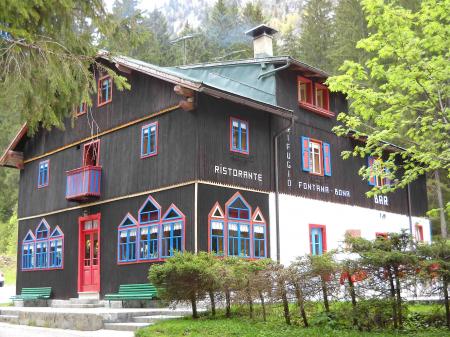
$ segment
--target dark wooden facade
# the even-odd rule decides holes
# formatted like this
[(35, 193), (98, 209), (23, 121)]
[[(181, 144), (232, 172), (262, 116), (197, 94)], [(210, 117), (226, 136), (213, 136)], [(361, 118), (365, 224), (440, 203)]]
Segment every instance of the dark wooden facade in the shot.
[[(288, 124), (286, 119), (201, 93), (196, 95), (197, 108), (191, 113), (178, 108), (159, 114), (165, 109), (174, 107), (180, 99), (173, 91), (173, 84), (134, 71), (126, 76), (131, 85), (131, 90), (121, 92), (113, 88), (113, 101), (105, 106), (92, 108), (92, 115), (102, 132), (148, 116), (149, 118), (100, 136), (100, 164), (102, 168), (101, 196), (89, 206), (65, 200), (66, 171), (81, 167), (83, 143), (67, 146), (92, 135), (86, 114), (76, 118), (73, 126), (67, 121), (65, 130), (40, 130), (34, 137), (24, 139), (18, 148), (24, 152), (25, 161), (42, 156), (25, 164), (20, 176), (19, 209), (19, 247), (28, 230), (34, 230), (42, 217), (53, 227), (58, 225), (65, 234), (64, 269), (51, 271), (21, 271), (21, 252), (19, 248), (17, 290), (23, 287), (52, 286), (56, 298), (76, 297), (77, 289), (78, 240), (78, 218), (84, 214), (101, 213), (101, 294), (116, 291), (119, 284), (145, 282), (150, 263), (136, 263), (122, 266), (117, 263), (117, 228), (128, 211), (137, 219), (137, 211), (150, 193), (166, 210), (172, 202), (186, 215), (186, 249), (191, 251), (208, 249), (208, 215), (216, 201), (223, 205), (237, 190), (255, 208), (260, 208), (267, 222), (269, 221), (269, 193), (274, 191), (273, 135)], [(294, 110), (297, 120), (288, 134), (282, 136), (279, 142), (280, 192), (303, 197), (403, 214), (408, 214), (406, 190), (398, 191), (389, 196), (389, 205), (380, 205), (365, 196), (370, 187), (358, 174), (359, 168), (365, 164), (365, 159), (341, 160), (340, 153), (353, 147), (351, 138), (338, 138), (331, 130), (337, 118), (326, 118), (298, 107), (296, 72), (285, 70), (276, 73), (278, 105)], [(302, 171), (300, 157), (300, 136), (306, 136), (324, 141), (331, 145), (332, 177), (314, 176)], [(249, 126), (249, 156), (230, 151), (230, 117), (246, 120)], [(158, 155), (140, 159), (141, 126), (153, 121), (158, 121)], [(427, 210), (425, 180), (421, 179), (412, 184), (412, 214), (421, 217)], [(50, 159), (50, 183), (46, 188), (37, 189), (37, 176), (39, 160)], [(346, 109), (345, 99), (340, 94), (331, 94), (331, 110), (338, 112)], [(251, 173), (245, 179), (238, 172)], [(268, 234), (266, 240), (269, 249), (270, 238)], [(328, 192), (319, 191), (327, 186)]]

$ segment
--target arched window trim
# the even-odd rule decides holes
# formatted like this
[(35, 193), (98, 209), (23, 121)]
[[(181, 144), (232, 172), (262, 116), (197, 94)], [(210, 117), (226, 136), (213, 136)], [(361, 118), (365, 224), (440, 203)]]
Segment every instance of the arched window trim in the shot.
[[(164, 261), (171, 256), (163, 256), (162, 251), (163, 232), (164, 224), (173, 224), (180, 223), (182, 227), (182, 231), (181, 250), (184, 252), (185, 248), (186, 232), (185, 234), (186, 219), (185, 215), (173, 202), (168, 208), (166, 212), (162, 213), (162, 208), (158, 202), (157, 202), (150, 194), (138, 210), (138, 221), (129, 213), (125, 216), (121, 223), (121, 226), (129, 215), (134, 220), (137, 226), (132, 226), (118, 227), (117, 263), (118, 265), (151, 262), (157, 262)], [(120, 249), (119, 245), (120, 239), (120, 230), (124, 230), (136, 227), (137, 238), (136, 239), (136, 259), (127, 261), (120, 260)], [(141, 222), (141, 216), (142, 210), (146, 207), (149, 202), (154, 206), (158, 212), (158, 221)], [(142, 241), (141, 230), (147, 228), (148, 228), (147, 236), (151, 231), (157, 228), (157, 239), (151, 239), (148, 235), (146, 240)], [(150, 248), (152, 245), (156, 245), (157, 256), (150, 256)], [(167, 218), (167, 217), (173, 210), (177, 215), (177, 217)], [(148, 250), (147, 249), (147, 254), (141, 254), (141, 250), (145, 249), (144, 244)]]
[[(138, 221), (128, 212), (123, 219), (118, 227), (117, 255), (117, 260), (120, 262), (133, 262), (137, 260), (138, 256), (137, 257), (138, 251), (138, 236), (139, 232), (138, 227)], [(131, 238), (130, 234), (133, 230), (135, 231), (134, 252), (134, 258), (131, 256), (133, 248), (129, 249), (133, 242), (129, 239)], [(125, 258), (122, 258), (121, 253), (121, 246), (125, 246)], [(125, 233), (127, 239), (125, 243), (121, 243), (122, 233)], [(127, 221), (131, 221), (133, 225), (124, 225)]]
[[(64, 265), (64, 234), (60, 227), (57, 225), (50, 235), (49, 239), (48, 254), (48, 263), (49, 269), (63, 269)], [(60, 263), (54, 263), (55, 258), (53, 255), (51, 251), (52, 247), (52, 242), (56, 242), (56, 246), (60, 240), (61, 244), (61, 250)], [(54, 254), (57, 254), (57, 250), (56, 253)]]
[[(47, 240), (49, 236), (50, 232), (50, 227), (46, 220), (44, 219), (42, 219), (36, 228), (35, 233), (35, 235), (36, 241)], [(46, 228), (47, 234), (45, 237), (39, 238), (38, 232), (42, 232), (40, 229), (40, 228), (43, 224)]]
[[(30, 229), (25, 236), (25, 237), (22, 242), (22, 261), (21, 267), (22, 265), (22, 270), (32, 270), (34, 269), (35, 259), (35, 235), (34, 235), (32, 230)], [(30, 261), (29, 262), (29, 266), (26, 267), (24, 261), (25, 263), (25, 256), (31, 257)], [(25, 255), (24, 253), (26, 247), (27, 249), (28, 253), (31, 246), (32, 248), (32, 252), (33, 253)], [(27, 238), (28, 236), (32, 237), (28, 240)]]
[[(162, 220), (160, 234), (160, 256), (163, 258), (167, 258), (173, 256), (173, 245), (175, 242), (174, 230), (175, 232), (174, 226), (177, 224), (181, 224), (181, 251), (185, 251), (185, 215), (178, 209), (176, 205), (172, 203), (164, 215)], [(170, 247), (169, 254), (167, 255), (163, 253), (163, 249), (164, 231), (164, 226), (171, 225), (171, 234), (169, 238)], [(180, 216), (176, 218), (165, 218), (169, 214), (171, 210), (173, 210)]]
[[(157, 201), (151, 196), (148, 196), (146, 200), (139, 209), (138, 213), (139, 225), (144, 224), (157, 223), (161, 221), (161, 207)], [(157, 215), (158, 213), (157, 220), (142, 221), (142, 217), (143, 209), (146, 207), (149, 202), (157, 209)], [(154, 211), (149, 211), (152, 212)]]
[[(256, 207), (255, 211), (252, 213), (252, 208), (243, 196), (237, 191), (225, 204), (225, 216), (222, 217), (214, 216), (218, 208), (223, 214), (219, 201), (215, 203), (208, 215), (208, 251), (214, 253), (213, 249), (213, 241), (212, 226), (213, 222), (219, 221), (223, 222), (223, 236), (219, 236), (224, 239), (223, 250), (224, 250), (223, 254), (216, 254), (219, 256), (235, 256), (229, 254), (230, 250), (229, 228), (231, 224), (236, 224), (239, 233), (242, 224), (249, 227), (249, 239), (244, 238), (243, 240), (250, 240), (248, 256), (237, 255), (243, 258), (252, 259), (264, 258), (268, 256), (267, 247), (268, 234), (267, 223), (259, 207)], [(229, 213), (228, 208), (239, 198), (248, 209), (249, 213), (249, 218), (239, 218), (229, 217)], [(255, 256), (255, 243), (262, 241), (262, 239), (256, 239), (261, 241), (255, 241), (255, 226), (263, 226), (264, 230), (264, 256)], [(261, 220), (255, 219), (259, 216)]]

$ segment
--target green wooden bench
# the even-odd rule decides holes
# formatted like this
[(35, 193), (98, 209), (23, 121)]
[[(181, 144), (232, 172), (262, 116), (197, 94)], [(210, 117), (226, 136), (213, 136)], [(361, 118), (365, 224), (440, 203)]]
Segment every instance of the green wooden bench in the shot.
[(122, 302), (128, 300), (149, 300), (153, 299), (157, 297), (157, 291), (154, 285), (148, 283), (143, 284), (124, 284), (120, 285), (118, 293), (110, 294), (105, 294), (105, 300), (109, 300), (109, 305), (113, 301), (120, 301)]
[(51, 287), (42, 287), (38, 288), (22, 288), (21, 294), (20, 295), (16, 295), (11, 297), (11, 300), (18, 301), (27, 301), (43, 299), (43, 300), (47, 300), (49, 299), (51, 295), (52, 289)]

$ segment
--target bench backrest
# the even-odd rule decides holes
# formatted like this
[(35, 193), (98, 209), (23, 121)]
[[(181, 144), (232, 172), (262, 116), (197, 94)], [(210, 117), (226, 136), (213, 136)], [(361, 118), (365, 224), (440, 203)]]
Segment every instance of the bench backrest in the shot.
[(132, 293), (145, 293), (156, 294), (157, 291), (154, 285), (147, 283), (149, 284), (126, 284), (120, 285), (119, 290), (119, 294)]
[(21, 295), (35, 295), (50, 296), (52, 289), (51, 287), (42, 287), (38, 288), (22, 288), (21, 293)]

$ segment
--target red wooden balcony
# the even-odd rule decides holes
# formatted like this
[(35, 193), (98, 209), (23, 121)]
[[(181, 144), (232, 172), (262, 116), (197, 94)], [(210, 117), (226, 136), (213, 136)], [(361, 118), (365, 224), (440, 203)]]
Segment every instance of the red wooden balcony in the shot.
[(75, 201), (82, 202), (91, 200), (100, 197), (101, 172), (102, 166), (83, 166), (83, 167), (72, 170), (66, 172), (67, 177), (66, 192), (66, 199), (70, 201)]

